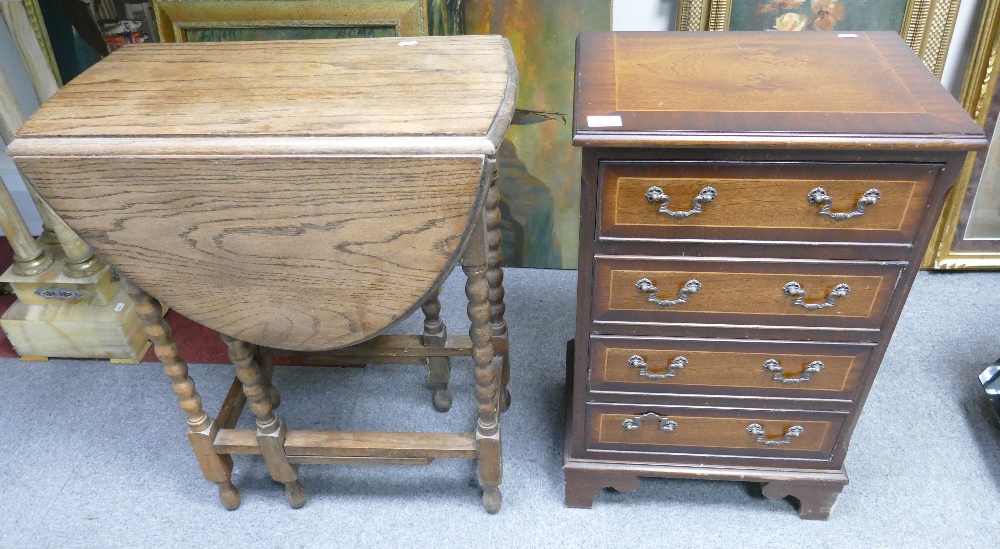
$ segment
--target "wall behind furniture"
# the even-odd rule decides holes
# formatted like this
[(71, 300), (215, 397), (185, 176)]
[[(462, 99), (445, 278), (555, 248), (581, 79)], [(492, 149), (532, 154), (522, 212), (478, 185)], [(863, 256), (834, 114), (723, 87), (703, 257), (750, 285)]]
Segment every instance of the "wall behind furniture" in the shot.
[[(0, 68), (6, 76), (12, 87), (22, 111), (29, 115), (39, 107), (36, 96), (13, 39), (4, 21), (0, 18)], [(11, 159), (7, 156), (5, 147), (0, 147), (0, 178), (9, 190), (15, 202), (28, 224), (29, 230), (36, 235), (40, 234), (42, 224), (38, 213)]]

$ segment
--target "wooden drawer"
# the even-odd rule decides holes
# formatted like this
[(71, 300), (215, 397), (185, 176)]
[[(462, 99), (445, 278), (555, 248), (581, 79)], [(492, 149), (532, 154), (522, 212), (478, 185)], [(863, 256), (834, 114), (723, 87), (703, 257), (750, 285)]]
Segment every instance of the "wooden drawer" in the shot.
[(594, 337), (591, 341), (590, 390), (597, 393), (691, 394), (714, 395), (763, 396), (786, 398), (813, 398), (849, 400), (853, 397), (875, 344), (809, 343), (673, 338), (638, 338)]
[[(600, 166), (600, 210), (598, 216), (598, 238), (649, 239), (675, 240), (683, 239), (791, 241), (911, 243), (937, 173), (942, 166), (937, 164), (679, 162), (602, 162)], [(865, 206), (863, 212), (839, 221), (819, 212), (826, 203), (815, 196), (811, 201), (809, 193), (819, 187), (831, 199), (830, 212), (834, 214), (854, 212), (862, 196), (871, 189), (878, 189), (877, 203)], [(699, 207), (700, 211), (679, 219), (659, 211), (666, 200), (657, 196), (654, 187), (670, 198), (667, 205), (671, 212), (688, 212)], [(713, 189), (704, 193), (698, 205), (693, 201), (707, 188)]]
[(595, 279), (593, 313), (594, 322), (735, 324), (743, 325), (832, 327), (879, 329), (900, 273), (906, 263), (874, 262), (763, 260), (740, 259), (700, 260), (675, 258), (665, 259), (623, 259), (598, 255), (595, 262)]
[(587, 404), (587, 449), (629, 452), (650, 452), (649, 460), (669, 459), (669, 454), (722, 454), (752, 456), (793, 457), (807, 459), (829, 459), (847, 414), (807, 412), (775, 412), (767, 410), (715, 409), (651, 406)]

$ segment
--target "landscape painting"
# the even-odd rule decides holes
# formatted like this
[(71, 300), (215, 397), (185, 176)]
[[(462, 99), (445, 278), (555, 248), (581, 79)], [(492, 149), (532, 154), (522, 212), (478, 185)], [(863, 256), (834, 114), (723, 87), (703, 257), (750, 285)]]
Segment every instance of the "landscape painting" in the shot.
[(518, 65), (520, 86), (514, 119), (499, 152), (503, 249), (506, 265), (545, 268), (575, 268), (577, 263), (581, 162), (580, 149), (572, 147), (572, 124), (575, 46), (576, 37), (581, 31), (610, 30), (612, 0), (467, 0), (465, 4), (465, 31), (469, 34), (501, 34), (510, 41)]

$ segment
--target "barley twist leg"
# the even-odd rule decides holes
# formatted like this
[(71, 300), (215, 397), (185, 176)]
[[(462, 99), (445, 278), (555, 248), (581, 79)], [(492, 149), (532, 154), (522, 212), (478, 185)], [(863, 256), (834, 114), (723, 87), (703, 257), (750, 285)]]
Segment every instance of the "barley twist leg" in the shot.
[(500, 229), (501, 213), (499, 207), (500, 195), (497, 183), (499, 176), (497, 161), (492, 161), (493, 169), (485, 209), (485, 222), (487, 231), (488, 259), (488, 266), (486, 277), (489, 284), (490, 324), (492, 330), (493, 346), (496, 353), (502, 360), (500, 411), (505, 411), (510, 407), (511, 397), (508, 387), (510, 379), (509, 341), (507, 325), (504, 317), (505, 311), (502, 262), (503, 256), (500, 245), (502, 236)]
[(307, 494), (298, 480), (297, 467), (290, 463), (284, 449), (284, 445), (287, 429), (283, 421), (274, 413), (271, 395), (261, 369), (255, 359), (253, 346), (243, 341), (223, 334), (222, 339), (227, 345), (230, 358), (236, 367), (236, 374), (243, 386), (250, 410), (256, 418), (257, 440), (263, 457), (273, 479), (284, 484), (286, 499), (293, 508), (300, 508), (306, 504)]
[[(446, 356), (428, 357), (429, 381), (433, 391), (433, 405), (438, 411), (443, 412), (450, 410), (452, 403), (452, 394), (448, 386), (451, 371), (450, 358)], [(422, 304), (421, 308), (425, 316), (422, 340), (423, 345), (427, 347), (444, 347), (447, 339), (447, 327), (440, 317), (441, 305), (439, 299), (440, 288)]]
[(266, 389), (272, 405), (272, 409), (277, 409), (280, 405), (281, 401), (280, 392), (274, 385), (272, 381), (274, 370), (274, 360), (272, 355), (259, 347), (253, 345), (254, 353), (254, 358), (260, 366), (262, 375), (262, 383), (266, 384)]
[(217, 453), (213, 443), (219, 428), (203, 409), (201, 397), (196, 390), (195, 384), (188, 374), (188, 365), (181, 356), (177, 345), (172, 336), (169, 324), (163, 319), (161, 305), (134, 284), (127, 282), (128, 295), (135, 303), (135, 310), (144, 328), (145, 333), (153, 343), (155, 354), (162, 361), (164, 371), (170, 380), (180, 407), (187, 414), (188, 438), (206, 479), (218, 485), (220, 500), (227, 509), (234, 510), (240, 506), (240, 494), (231, 481), (233, 464), (231, 456)]
[(471, 321), (470, 332), (478, 414), (476, 434), (477, 452), (477, 465), (479, 482), (483, 489), (482, 502), (490, 514), (498, 512), (502, 504), (502, 495), (499, 489), (502, 479), (502, 462), (499, 417), (499, 378), (500, 360), (495, 354), (492, 341), (492, 331), (489, 323), (490, 307), (488, 302), (489, 284), (486, 278), (487, 265), (463, 265), (467, 280), (465, 289), (468, 300), (468, 315)]

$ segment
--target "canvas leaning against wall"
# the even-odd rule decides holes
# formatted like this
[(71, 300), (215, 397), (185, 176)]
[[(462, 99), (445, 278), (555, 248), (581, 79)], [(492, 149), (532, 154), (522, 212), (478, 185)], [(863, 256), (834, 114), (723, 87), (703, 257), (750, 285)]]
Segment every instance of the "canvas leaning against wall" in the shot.
[(576, 37), (582, 31), (611, 30), (612, 0), (466, 0), (465, 5), (465, 29), (468, 34), (501, 34), (510, 40), (518, 65), (520, 86), (515, 117), (499, 152), (501, 202), (504, 265), (549, 268), (572, 268), (576, 266), (578, 245), (581, 155), (579, 149), (572, 147), (572, 110)]

